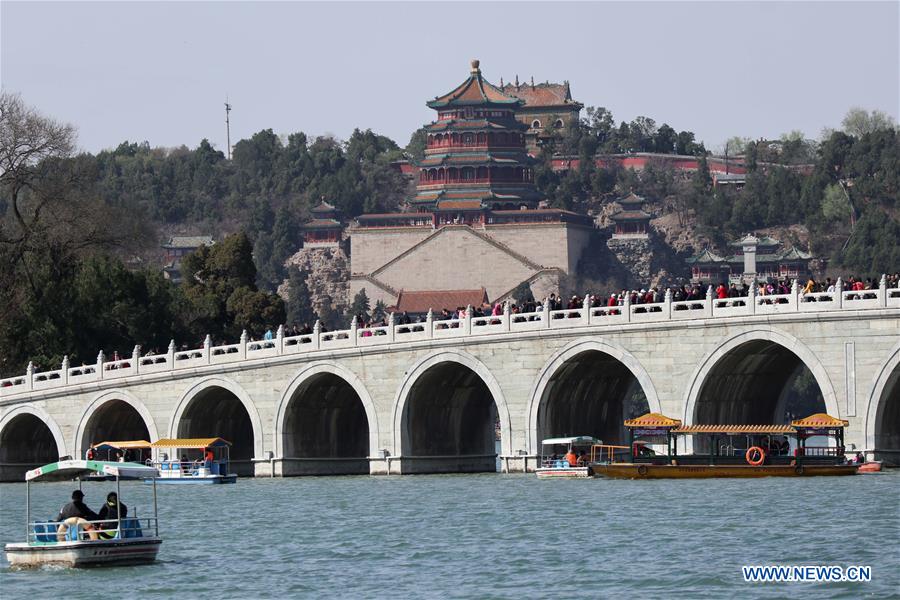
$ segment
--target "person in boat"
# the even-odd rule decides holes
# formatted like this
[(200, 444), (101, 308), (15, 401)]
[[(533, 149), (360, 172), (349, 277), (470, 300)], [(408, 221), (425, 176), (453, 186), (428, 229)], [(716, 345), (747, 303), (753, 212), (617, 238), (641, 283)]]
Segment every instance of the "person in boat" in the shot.
[[(120, 518), (125, 519), (127, 515), (127, 506), (119, 502), (117, 496), (116, 492), (110, 492), (107, 496), (106, 502), (101, 508), (99, 512), (99, 520), (104, 521), (114, 521)], [(115, 530), (117, 526), (116, 522), (100, 523), (100, 530)], [(101, 533), (100, 537), (107, 539), (113, 538), (113, 534), (105, 534)]]
[(565, 461), (567, 462), (569, 467), (576, 467), (577, 465), (578, 458), (574, 450), (570, 448), (564, 457)]
[(214, 454), (211, 448), (206, 448), (204, 456), (204, 460), (206, 468), (211, 468), (214, 458)]
[(864, 454), (861, 452), (857, 452), (855, 459), (856, 464), (862, 464), (866, 462), (866, 458)]
[[(72, 517), (79, 517), (91, 521), (95, 521), (100, 519), (99, 515), (90, 509), (83, 501), (84, 495), (81, 490), (73, 490), (71, 497), (72, 501), (63, 506), (57, 516), (56, 521), (61, 522)], [(91, 527), (86, 525), (85, 530)]]

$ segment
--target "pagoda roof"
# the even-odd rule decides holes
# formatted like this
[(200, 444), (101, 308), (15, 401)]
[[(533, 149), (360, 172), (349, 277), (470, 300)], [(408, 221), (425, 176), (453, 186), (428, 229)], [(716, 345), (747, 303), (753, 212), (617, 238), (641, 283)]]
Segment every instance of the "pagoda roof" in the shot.
[(483, 208), (482, 200), (444, 200), (439, 203), (438, 208), (440, 210), (479, 210)]
[(623, 210), (617, 212), (610, 216), (610, 219), (614, 221), (635, 221), (648, 220), (652, 218), (652, 216), (643, 210)]
[(582, 104), (572, 99), (569, 84), (566, 80), (563, 84), (546, 82), (547, 83), (517, 85), (513, 83), (508, 83), (501, 88), (504, 93), (521, 99), (526, 107), (552, 107), (556, 106), (577, 107), (581, 108)]
[(483, 78), (478, 60), (473, 60), (469, 77), (452, 91), (446, 94), (426, 103), (428, 107), (436, 109), (449, 106), (505, 105), (515, 107), (523, 104), (522, 100), (507, 94)]
[(794, 247), (786, 251), (781, 254), (781, 260), (807, 260), (812, 258), (812, 254), (808, 252), (804, 252), (800, 250)]
[(636, 194), (632, 191), (626, 196), (617, 200), (617, 202), (621, 205), (643, 204), (645, 202), (645, 198)]
[(742, 246), (746, 243), (756, 241), (757, 246), (776, 246), (781, 244), (780, 241), (769, 236), (765, 235), (758, 237), (749, 233), (741, 239), (730, 243), (729, 245), (738, 247)]
[(505, 164), (520, 164), (524, 165), (531, 162), (530, 158), (522, 152), (499, 153), (493, 152), (452, 152), (454, 153), (436, 154), (428, 155), (417, 164), (422, 167), (436, 166), (446, 164), (472, 164), (476, 165), (484, 163)]
[(518, 122), (512, 126), (502, 125), (486, 119), (476, 119), (472, 120), (460, 119), (449, 119), (435, 122), (425, 126), (425, 130), (432, 131), (457, 130), (461, 129), (472, 130), (477, 130), (481, 129), (490, 130), (514, 130), (519, 129)]
[(630, 428), (673, 428), (678, 427), (682, 424), (681, 420), (670, 418), (660, 414), (651, 412), (645, 414), (640, 417), (624, 421), (624, 426)]
[(300, 226), (300, 230), (323, 229), (339, 229), (343, 227), (341, 223), (334, 219), (313, 219)]
[(176, 236), (170, 237), (168, 241), (161, 248), (168, 249), (197, 248), (204, 246), (210, 246), (215, 244), (212, 236), (204, 236)]
[(322, 200), (318, 205), (311, 209), (311, 212), (316, 213), (330, 212), (334, 212), (337, 210), (336, 207), (327, 202)]
[(689, 264), (724, 263), (722, 262), (727, 262), (727, 258), (717, 255), (708, 248), (704, 248), (704, 250), (699, 254), (693, 257), (687, 258), (686, 261)]
[(836, 418), (824, 413), (817, 413), (802, 419), (792, 421), (790, 426), (800, 428), (837, 428), (849, 426), (849, 421)]

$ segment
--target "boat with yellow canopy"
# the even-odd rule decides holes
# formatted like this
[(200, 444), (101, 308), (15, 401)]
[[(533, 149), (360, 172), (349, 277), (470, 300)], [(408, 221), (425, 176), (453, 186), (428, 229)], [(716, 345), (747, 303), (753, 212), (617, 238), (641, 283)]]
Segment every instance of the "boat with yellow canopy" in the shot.
[[(710, 478), (717, 477), (750, 478), (772, 476), (791, 477), (825, 475), (852, 475), (857, 473), (858, 465), (846, 462), (843, 432), (848, 422), (823, 413), (792, 421), (790, 425), (747, 425), (707, 424), (683, 425), (681, 421), (655, 413), (648, 413), (638, 418), (626, 420), (624, 424), (629, 433), (631, 456), (620, 460), (618, 455), (609, 454), (609, 459), (591, 463), (593, 475), (617, 478)], [(686, 448), (687, 437), (691, 439), (693, 452), (679, 455), (679, 439)], [(816, 439), (825, 439), (825, 445), (812, 445)]]
[(157, 482), (161, 484), (216, 484), (235, 483), (238, 475), (229, 472), (231, 442), (218, 437), (213, 438), (161, 439), (149, 445), (153, 452), (152, 466), (159, 468), (160, 476)]

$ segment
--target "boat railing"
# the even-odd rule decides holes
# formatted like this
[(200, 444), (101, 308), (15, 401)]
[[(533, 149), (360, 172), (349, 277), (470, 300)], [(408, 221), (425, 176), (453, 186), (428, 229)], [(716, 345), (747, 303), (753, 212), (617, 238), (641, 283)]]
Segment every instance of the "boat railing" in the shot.
[(190, 476), (198, 476), (201, 469), (206, 469), (208, 474), (212, 475), (225, 474), (224, 472), (226, 463), (219, 460), (207, 461), (200, 459), (196, 460), (173, 460), (154, 462), (149, 465), (156, 467), (161, 473), (161, 477), (166, 478), (171, 472), (179, 472), (183, 475)]
[(618, 454), (624, 459), (620, 462), (625, 462), (630, 455), (631, 449), (627, 446), (603, 444), (596, 444), (591, 447), (590, 462), (604, 462), (609, 463), (616, 462), (616, 455)]
[(121, 527), (118, 527), (118, 519), (113, 519), (89, 521), (85, 520), (73, 525), (66, 525), (62, 522), (52, 521), (33, 521), (28, 529), (28, 543), (32, 545), (42, 545), (70, 541), (106, 541), (116, 539), (129, 539), (147, 537), (151, 531), (153, 536), (158, 536), (158, 519), (154, 517), (126, 517), (121, 520)]
[(845, 448), (841, 446), (805, 446), (796, 449), (796, 456), (801, 457), (840, 457), (845, 455)]

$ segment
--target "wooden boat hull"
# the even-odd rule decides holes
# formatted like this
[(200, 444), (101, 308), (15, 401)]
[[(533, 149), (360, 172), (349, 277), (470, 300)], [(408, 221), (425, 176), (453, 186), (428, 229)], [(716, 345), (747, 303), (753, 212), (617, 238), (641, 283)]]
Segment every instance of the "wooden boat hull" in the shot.
[(40, 544), (12, 543), (5, 546), (6, 557), (11, 567), (35, 567), (47, 564), (55, 564), (73, 567), (146, 564), (156, 560), (162, 540), (156, 537), (142, 537), (142, 538), (118, 540), (87, 540)]
[(570, 467), (566, 468), (548, 467), (537, 468), (535, 471), (537, 478), (588, 478), (592, 476), (590, 467), (585, 466), (583, 467)]
[(740, 478), (785, 477), (832, 476), (857, 474), (858, 465), (763, 465), (759, 466), (741, 465), (660, 465), (625, 463), (601, 464), (597, 463), (592, 465), (594, 475), (612, 478), (630, 479), (707, 478)]

